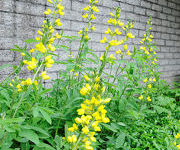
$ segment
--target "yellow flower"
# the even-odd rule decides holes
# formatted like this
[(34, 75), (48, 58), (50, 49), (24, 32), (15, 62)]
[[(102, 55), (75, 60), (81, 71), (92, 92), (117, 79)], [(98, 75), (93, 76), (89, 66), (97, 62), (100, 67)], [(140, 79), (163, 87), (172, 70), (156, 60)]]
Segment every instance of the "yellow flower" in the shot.
[(85, 134), (87, 134), (89, 131), (88, 127), (86, 126), (82, 128), (82, 132)]
[(128, 49), (127, 54), (127, 55), (131, 55), (130, 51)]
[(95, 17), (93, 13), (91, 16), (91, 20), (92, 18), (94, 21)]
[(177, 133), (175, 136), (176, 139), (180, 138), (180, 133)]
[(38, 80), (37, 82), (36, 80), (32, 83), (37, 86), (38, 84)]
[(26, 81), (27, 86), (28, 85), (32, 85), (32, 81), (31, 78), (28, 78)]
[(47, 74), (46, 76), (46, 71), (44, 71), (41, 73), (41, 77), (45, 80), (51, 79), (50, 78)]
[(118, 25), (121, 27), (125, 24), (119, 20), (118, 21)]
[(50, 44), (46, 47), (51, 51), (53, 52), (57, 49), (55, 47)]
[(85, 87), (88, 89), (88, 93), (91, 89), (91, 86), (88, 84), (87, 83)]
[(12, 83), (10, 83), (8, 84), (12, 87), (13, 86)]
[(51, 10), (49, 9), (43, 13), (46, 15), (47, 15), (51, 14)]
[(142, 100), (143, 99), (143, 95), (141, 95), (140, 97), (139, 95), (139, 100)]
[(80, 94), (84, 96), (90, 91), (85, 87), (84, 87), (80, 90)]
[(104, 100), (103, 103), (109, 103), (111, 100), (111, 98), (108, 98)]
[(48, 0), (49, 3), (52, 3), (52, 0)]
[(62, 36), (57, 33), (56, 34), (56, 38), (58, 39), (62, 37)]
[(103, 40), (100, 40), (100, 43), (104, 43), (107, 42), (107, 38), (105, 36)]
[(61, 24), (59, 17), (58, 20), (57, 18), (55, 22), (57, 26), (62, 26), (62, 22)]
[(44, 46), (42, 42), (41, 43), (36, 45), (36, 50), (40, 51), (41, 53), (45, 53), (47, 50), (45, 46)]
[(90, 9), (90, 6), (87, 6), (82, 10), (87, 11)]
[[(64, 14), (65, 13), (61, 11), (61, 9), (58, 10), (59, 15), (63, 16)], [(62, 7), (63, 7), (63, 6), (62, 5)]]
[(25, 55), (25, 53), (20, 53), (22, 54), (20, 55), (24, 57)]
[(92, 25), (91, 30), (96, 31), (96, 29), (94, 25), (93, 27)]
[(82, 18), (88, 18), (88, 14), (84, 14), (83, 16), (82, 14)]
[(150, 83), (148, 86), (149, 89), (152, 87)]
[(106, 34), (112, 33), (111, 32), (110, 28), (106, 28), (108, 29), (105, 31), (105, 35)]
[(146, 78), (142, 81), (145, 83), (149, 80)]
[(111, 60), (115, 60), (116, 59), (113, 55), (112, 53), (109, 57)]
[(100, 77), (96, 77), (95, 82), (99, 82), (100, 81)]
[(32, 53), (36, 50), (32, 49), (28, 51), (30, 52), (31, 53)]
[(122, 33), (118, 30), (120, 29), (116, 28), (115, 32), (117, 35), (121, 35)]
[(153, 78), (153, 81), (156, 82), (156, 78)]
[(121, 54), (121, 50), (119, 48), (119, 50), (114, 53), (118, 54)]
[(147, 99), (149, 102), (152, 101), (150, 97), (148, 95)]
[(39, 29), (37, 32), (41, 37), (43, 34)]
[(37, 66), (38, 61), (33, 57), (32, 56), (32, 61), (22, 61), (28, 65), (27, 68), (27, 69), (31, 71), (32, 70), (36, 68)]
[(97, 7), (93, 6), (92, 9), (93, 11), (98, 12), (99, 12), (99, 9)]
[(127, 50), (127, 44), (124, 45), (124, 50)]
[(90, 78), (86, 75), (84, 75), (84, 78), (86, 81), (90, 81)]
[(75, 122), (78, 124), (82, 123), (82, 120), (81, 119), (77, 117), (76, 119), (75, 117)]
[(135, 38), (135, 36), (131, 33), (127, 33), (127, 36), (130, 38)]
[(54, 42), (55, 38), (53, 38), (53, 37), (49, 39), (49, 43), (52, 44)]

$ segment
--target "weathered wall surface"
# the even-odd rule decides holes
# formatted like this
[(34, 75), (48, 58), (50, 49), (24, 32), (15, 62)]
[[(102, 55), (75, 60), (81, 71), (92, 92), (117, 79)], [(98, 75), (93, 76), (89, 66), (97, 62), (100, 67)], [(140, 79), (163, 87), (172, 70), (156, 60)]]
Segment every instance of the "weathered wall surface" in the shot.
[[(159, 48), (159, 54), (158, 52), (160, 67), (160, 71), (163, 72), (162, 77), (168, 80), (173, 80), (175, 76), (180, 75), (180, 0), (99, 0), (98, 8), (100, 9), (100, 13), (98, 13), (95, 23), (96, 25), (97, 31), (91, 35), (93, 40), (90, 43), (90, 47), (96, 50), (98, 54), (101, 50), (102, 52), (104, 47), (98, 42), (104, 35), (104, 31), (108, 26), (106, 21), (109, 16), (109, 12), (116, 6), (120, 6), (122, 10), (121, 17), (122, 21), (125, 21), (129, 19), (133, 20), (135, 24), (134, 25), (133, 33), (138, 37), (135, 41), (134, 44), (138, 44), (140, 40), (144, 35), (145, 25), (149, 15), (151, 15), (153, 19), (153, 27), (152, 27), (154, 38), (157, 43), (157, 47)], [(0, 0), (0, 66), (5, 63), (16, 64), (20, 58), (19, 54), (8, 50), (14, 47), (12, 46), (15, 44), (22, 46), (25, 39), (34, 37), (36, 35), (35, 31), (41, 27), (44, 17), (43, 12), (48, 8), (46, 0)], [(81, 29), (84, 24), (84, 22), (81, 16), (82, 14), (82, 9), (86, 4), (89, 0), (62, 0), (65, 7), (65, 14), (62, 19), (63, 24), (62, 28), (65, 30), (65, 34), (70, 35), (77, 35), (77, 31)], [(60, 66), (56, 66), (50, 70), (55, 79), (57, 76), (57, 71)], [(6, 75), (12, 70), (7, 70), (0, 71), (1, 78)], [(72, 50), (77, 50), (77, 44), (74, 42), (72, 46), (71, 45)], [(61, 55), (63, 59), (65, 57), (63, 53), (59, 50), (57, 54)], [(129, 43), (132, 47), (133, 43)]]

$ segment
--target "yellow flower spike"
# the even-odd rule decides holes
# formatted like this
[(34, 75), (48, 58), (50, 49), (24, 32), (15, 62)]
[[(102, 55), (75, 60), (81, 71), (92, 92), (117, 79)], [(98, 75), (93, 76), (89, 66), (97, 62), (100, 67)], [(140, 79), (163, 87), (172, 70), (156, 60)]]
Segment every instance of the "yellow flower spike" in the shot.
[(149, 95), (147, 98), (147, 99), (150, 103), (152, 101)]
[(82, 14), (82, 18), (88, 18), (88, 14), (84, 14), (83, 16)]
[(127, 50), (127, 44), (124, 45), (124, 50)]
[(43, 13), (46, 15), (47, 15), (51, 14), (51, 10), (49, 9)]
[(25, 55), (25, 53), (21, 53), (21, 56), (24, 57)]
[(130, 38), (135, 38), (135, 36), (131, 33), (127, 33), (127, 36)]
[(90, 81), (90, 78), (86, 75), (84, 75), (84, 78), (86, 81)]
[(138, 99), (141, 100), (143, 99), (143, 95), (140, 95)]

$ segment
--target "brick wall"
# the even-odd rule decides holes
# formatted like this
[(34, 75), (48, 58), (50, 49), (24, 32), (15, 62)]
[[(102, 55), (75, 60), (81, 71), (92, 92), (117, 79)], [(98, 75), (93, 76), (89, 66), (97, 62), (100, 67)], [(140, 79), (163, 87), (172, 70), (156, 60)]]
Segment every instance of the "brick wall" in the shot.
[[(97, 53), (100, 53), (104, 49), (103, 45), (98, 42), (104, 35), (104, 31), (108, 26), (106, 21), (109, 16), (109, 12), (116, 6), (120, 6), (122, 10), (121, 16), (121, 20), (125, 22), (129, 19), (133, 20), (135, 24), (134, 25), (133, 34), (135, 34), (137, 38), (134, 43), (130, 43), (129, 42), (130, 46), (137, 45), (139, 40), (144, 36), (145, 24), (150, 14), (153, 19), (153, 25), (152, 29), (155, 41), (157, 42), (157, 46), (159, 49), (159, 54), (158, 52), (160, 67), (160, 71), (163, 72), (162, 77), (170, 81), (174, 80), (174, 77), (180, 74), (180, 0), (99, 0), (98, 8), (100, 9), (100, 13), (97, 14), (97, 18), (95, 22), (97, 30), (96, 32), (91, 34), (92, 40), (90, 43), (90, 47), (96, 50)], [(34, 37), (36, 35), (35, 31), (39, 29), (41, 26), (44, 18), (43, 14), (44, 10), (48, 7), (46, 0), (0, 0), (0, 66), (5, 63), (12, 64), (16, 64), (20, 58), (19, 54), (8, 50), (14, 47), (12, 46), (15, 44), (22, 46), (25, 39)], [(81, 17), (82, 13), (81, 11), (88, 1), (89, 0), (64, 0), (62, 2), (65, 7), (65, 14), (62, 20), (63, 24), (62, 28), (65, 30), (65, 34), (70, 35), (77, 35), (77, 31), (78, 31), (83, 27), (85, 23)], [(49, 70), (54, 78), (58, 77), (57, 76), (57, 70), (62, 66), (55, 66)], [(1, 79), (6, 75), (12, 71), (11, 69), (5, 69), (0, 71)], [(77, 42), (73, 42), (71, 46), (70, 44), (72, 50), (77, 50)], [(55, 52), (61, 56), (59, 59), (64, 58), (63, 52), (60, 50)]]

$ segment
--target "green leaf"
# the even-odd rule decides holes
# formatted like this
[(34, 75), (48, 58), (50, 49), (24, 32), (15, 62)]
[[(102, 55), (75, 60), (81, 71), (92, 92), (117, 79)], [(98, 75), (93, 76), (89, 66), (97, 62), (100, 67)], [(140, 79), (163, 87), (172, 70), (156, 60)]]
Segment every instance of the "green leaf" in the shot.
[(120, 148), (123, 144), (125, 140), (125, 133), (120, 133), (118, 137), (116, 139), (116, 148)]
[(52, 121), (50, 115), (43, 110), (41, 109), (39, 109), (45, 120), (50, 124), (52, 123)]
[(34, 43), (39, 42), (37, 40), (33, 39), (27, 39), (26, 41), (25, 39), (25, 43), (30, 44), (30, 43)]
[(107, 124), (102, 124), (105, 128), (114, 132), (118, 132), (117, 129)]
[(36, 144), (37, 146), (39, 143), (39, 138), (37, 134), (33, 131), (32, 130), (28, 130), (24, 129), (25, 130), (21, 130), (19, 133), (19, 136), (24, 137), (29, 140)]

